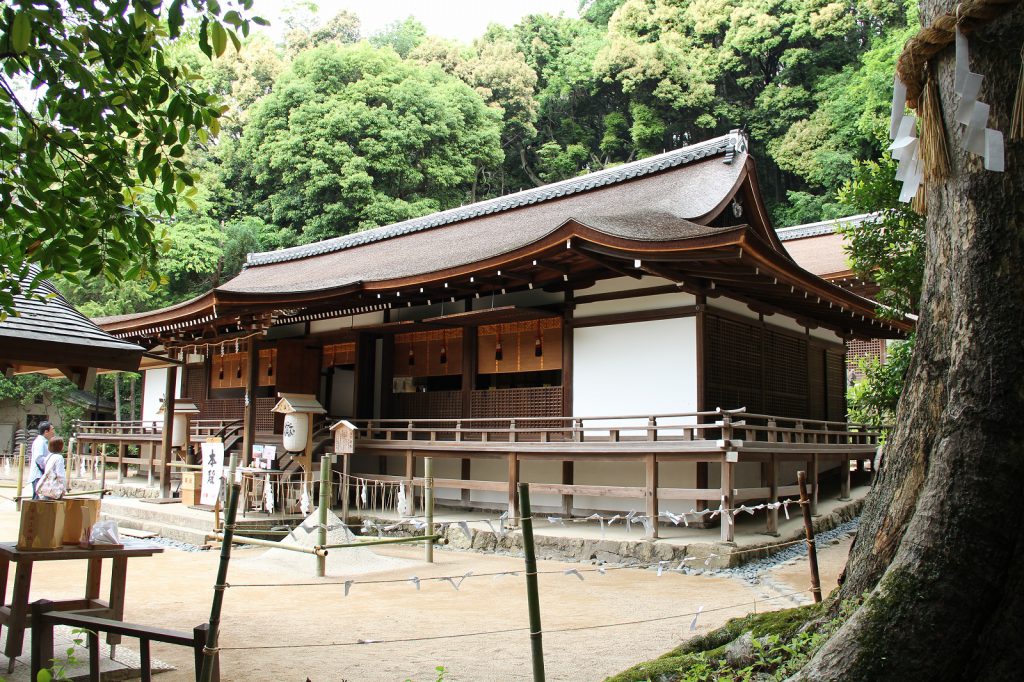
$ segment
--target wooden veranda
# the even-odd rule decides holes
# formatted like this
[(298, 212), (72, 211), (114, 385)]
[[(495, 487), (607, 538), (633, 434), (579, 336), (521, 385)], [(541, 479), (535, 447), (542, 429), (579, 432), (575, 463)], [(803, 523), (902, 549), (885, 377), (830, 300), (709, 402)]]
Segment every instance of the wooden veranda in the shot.
[[(849, 498), (851, 462), (873, 458), (880, 443), (881, 431), (868, 425), (752, 414), (741, 409), (658, 415), (544, 418), (434, 420), (366, 420), (358, 422), (357, 453), (405, 457), (405, 475), (364, 475), (369, 480), (406, 480), (422, 483), (415, 475), (417, 458), (428, 457), (467, 460), (482, 458), (507, 461), (507, 481), (435, 478), (434, 487), (507, 493), (509, 516), (518, 517), (517, 489), (521, 461), (538, 460), (562, 463), (561, 482), (529, 484), (533, 493), (561, 495), (563, 515), (571, 515), (574, 494), (643, 500), (647, 517), (658, 518), (660, 500), (695, 500), (700, 508), (734, 510), (736, 505), (751, 501), (774, 502), (799, 495), (797, 485), (780, 485), (779, 465), (784, 462), (805, 462), (811, 489), (812, 513), (816, 513), (819, 490), (819, 468), (824, 463), (839, 463), (841, 497)], [(573, 483), (573, 464), (579, 462), (621, 462), (644, 466), (644, 486), (582, 485)], [(668, 462), (706, 463), (719, 466), (721, 485), (686, 488), (660, 486), (658, 464)], [(736, 465), (749, 462), (762, 464), (760, 486), (735, 488)], [(778, 507), (766, 509), (766, 533), (775, 534), (778, 527)], [(721, 522), (721, 540), (733, 541), (734, 523)], [(657, 524), (653, 524), (652, 537), (658, 537)], [(342, 464), (347, 474), (349, 462)]]

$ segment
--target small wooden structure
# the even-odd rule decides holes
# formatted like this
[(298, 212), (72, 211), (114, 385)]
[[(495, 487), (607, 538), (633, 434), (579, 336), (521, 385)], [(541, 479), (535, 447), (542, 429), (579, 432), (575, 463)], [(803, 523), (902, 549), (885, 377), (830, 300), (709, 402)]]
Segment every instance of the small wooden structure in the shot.
[[(286, 417), (284, 428), (284, 444), (286, 449), (293, 452), (300, 451), (296, 446), (289, 447), (289, 440), (305, 441), (301, 448), (302, 455), (298, 460), (306, 478), (310, 477), (312, 473), (314, 425), (313, 420), (314, 415), (326, 415), (326, 411), (313, 394), (279, 393), (280, 400), (270, 411), (274, 413), (293, 416), (293, 420)], [(289, 428), (305, 430), (305, 438), (298, 434), (289, 434)]]

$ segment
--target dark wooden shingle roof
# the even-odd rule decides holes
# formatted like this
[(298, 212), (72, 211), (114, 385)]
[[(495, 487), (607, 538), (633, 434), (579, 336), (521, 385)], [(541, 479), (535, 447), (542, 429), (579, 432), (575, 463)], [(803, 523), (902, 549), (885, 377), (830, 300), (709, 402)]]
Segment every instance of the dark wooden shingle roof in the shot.
[[(0, 364), (14, 367), (15, 371), (23, 371), (27, 368), (73, 367), (78, 368), (92, 367), (115, 370), (133, 370), (138, 368), (143, 351), (141, 347), (110, 335), (82, 314), (63, 297), (49, 281), (43, 281), (35, 291), (45, 298), (18, 294), (14, 296), (16, 314), (10, 315), (0, 323)], [(32, 275), (38, 274), (38, 268), (32, 267)]]

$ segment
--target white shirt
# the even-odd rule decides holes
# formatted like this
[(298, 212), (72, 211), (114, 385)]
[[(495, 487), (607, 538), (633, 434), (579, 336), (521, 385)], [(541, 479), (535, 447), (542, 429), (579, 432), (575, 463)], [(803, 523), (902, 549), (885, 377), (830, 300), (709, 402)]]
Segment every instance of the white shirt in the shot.
[(45, 463), (45, 457), (48, 453), (48, 439), (43, 435), (39, 433), (33, 441), (31, 447), (31, 457), (30, 462), (26, 463), (30, 468), (29, 483), (32, 483), (41, 477), (42, 473), (37, 465), (38, 458), (42, 456)]

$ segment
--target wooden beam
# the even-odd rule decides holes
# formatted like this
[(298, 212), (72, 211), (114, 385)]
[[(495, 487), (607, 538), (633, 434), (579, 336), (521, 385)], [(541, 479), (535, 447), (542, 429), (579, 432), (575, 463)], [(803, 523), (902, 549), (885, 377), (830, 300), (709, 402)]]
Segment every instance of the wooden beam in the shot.
[[(721, 498), (723, 507), (727, 510), (734, 508), (734, 487), (735, 465), (723, 459), (721, 466)], [(734, 519), (730, 511), (722, 511), (721, 518), (720, 538), (724, 542), (733, 542), (735, 537)]]
[[(574, 475), (574, 462), (570, 460), (562, 462), (561, 484), (566, 485), (573, 485)], [(567, 517), (572, 515), (573, 502), (574, 498), (572, 494), (562, 494), (562, 514)]]
[(256, 414), (256, 403), (254, 391), (258, 384), (258, 361), (259, 357), (256, 347), (255, 339), (250, 339), (248, 343), (247, 356), (248, 365), (246, 375), (245, 396), (243, 412), (243, 426), (242, 455), (240, 459), (242, 466), (249, 466), (251, 460), (255, 438)]
[(171, 498), (170, 466), (172, 446), (172, 435), (176, 385), (177, 381), (177, 366), (172, 365), (166, 369), (163, 427), (161, 435), (161, 456), (159, 478), (160, 497)]
[(508, 511), (511, 523), (515, 526), (520, 525), (518, 520), (519, 514), (518, 485), (519, 480), (520, 466), (516, 453), (511, 453), (507, 456), (508, 474)]

